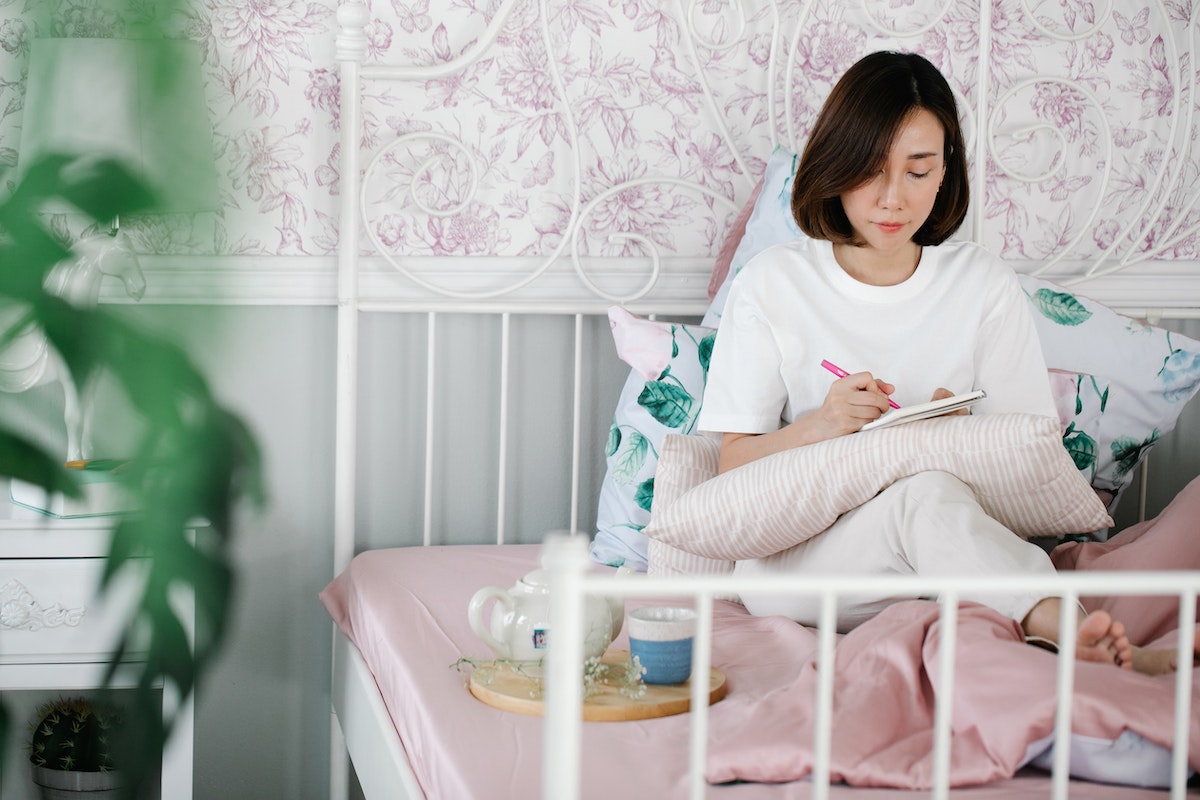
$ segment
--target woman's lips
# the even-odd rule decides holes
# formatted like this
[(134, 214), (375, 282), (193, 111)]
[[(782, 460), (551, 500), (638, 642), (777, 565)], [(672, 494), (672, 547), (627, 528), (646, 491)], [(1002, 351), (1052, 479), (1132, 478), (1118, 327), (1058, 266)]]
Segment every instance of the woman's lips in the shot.
[(876, 223), (877, 227), (885, 234), (894, 234), (900, 231), (904, 227), (903, 223), (889, 223), (882, 222)]

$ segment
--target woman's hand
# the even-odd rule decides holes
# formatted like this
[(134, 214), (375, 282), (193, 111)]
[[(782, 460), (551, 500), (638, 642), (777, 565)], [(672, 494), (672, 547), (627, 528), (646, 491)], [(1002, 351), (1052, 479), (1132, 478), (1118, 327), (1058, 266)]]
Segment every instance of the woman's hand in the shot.
[[(931, 398), (931, 401), (941, 400), (952, 396), (955, 394), (944, 387), (940, 387), (935, 390)], [(961, 408), (956, 411), (947, 413), (947, 415), (970, 415), (970, 408)]]
[(896, 390), (893, 385), (875, 378), (868, 372), (859, 372), (837, 380), (832, 383), (823, 403), (813, 414), (823, 439), (832, 438), (857, 431), (889, 410), (888, 396)]

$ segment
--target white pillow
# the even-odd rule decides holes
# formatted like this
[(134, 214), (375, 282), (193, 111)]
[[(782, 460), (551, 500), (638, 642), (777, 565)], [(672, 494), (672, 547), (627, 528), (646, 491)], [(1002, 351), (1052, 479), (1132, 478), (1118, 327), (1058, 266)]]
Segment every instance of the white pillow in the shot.
[[(826, 529), (841, 514), (862, 504), (897, 479), (924, 471), (944, 471), (955, 475), (971, 487), (986, 512), (1022, 537), (1051, 536), (1090, 532), (1113, 525), (1111, 518), (1062, 445), (1058, 422), (1050, 417), (1024, 414), (947, 416), (844, 436), (769, 456), (717, 476), (691, 489), (669, 505), (656, 506), (644, 533), (652, 539), (712, 560), (724, 561), (761, 558), (787, 549)], [(719, 449), (718, 442), (692, 437), (706, 446)]]

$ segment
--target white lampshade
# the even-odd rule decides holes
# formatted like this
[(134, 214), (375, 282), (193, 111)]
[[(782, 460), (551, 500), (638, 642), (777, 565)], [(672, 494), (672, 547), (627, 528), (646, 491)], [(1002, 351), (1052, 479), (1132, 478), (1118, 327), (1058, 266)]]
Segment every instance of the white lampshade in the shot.
[(18, 166), (23, 173), (41, 155), (52, 153), (116, 157), (153, 192), (158, 201), (153, 211), (188, 213), (218, 210), (219, 204), (214, 163), (212, 126), (205, 106), (198, 45), (190, 41), (76, 38), (72, 39), (35, 39), (32, 44)]

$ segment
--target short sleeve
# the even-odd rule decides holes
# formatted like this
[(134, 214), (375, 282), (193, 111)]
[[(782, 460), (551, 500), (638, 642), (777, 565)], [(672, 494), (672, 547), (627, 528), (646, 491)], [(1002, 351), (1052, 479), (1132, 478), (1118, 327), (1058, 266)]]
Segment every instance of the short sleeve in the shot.
[(777, 339), (759, 301), (760, 271), (746, 269), (734, 280), (716, 338), (697, 428), (709, 432), (765, 433), (778, 429), (788, 395), (781, 372), (782, 358)]
[(992, 297), (986, 306), (988, 310), (979, 329), (976, 350), (977, 385), (987, 387), (988, 397), (978, 410), (984, 413), (1029, 413), (1057, 417), (1044, 358), (1027, 301), (1015, 274), (1005, 266), (991, 286)]

